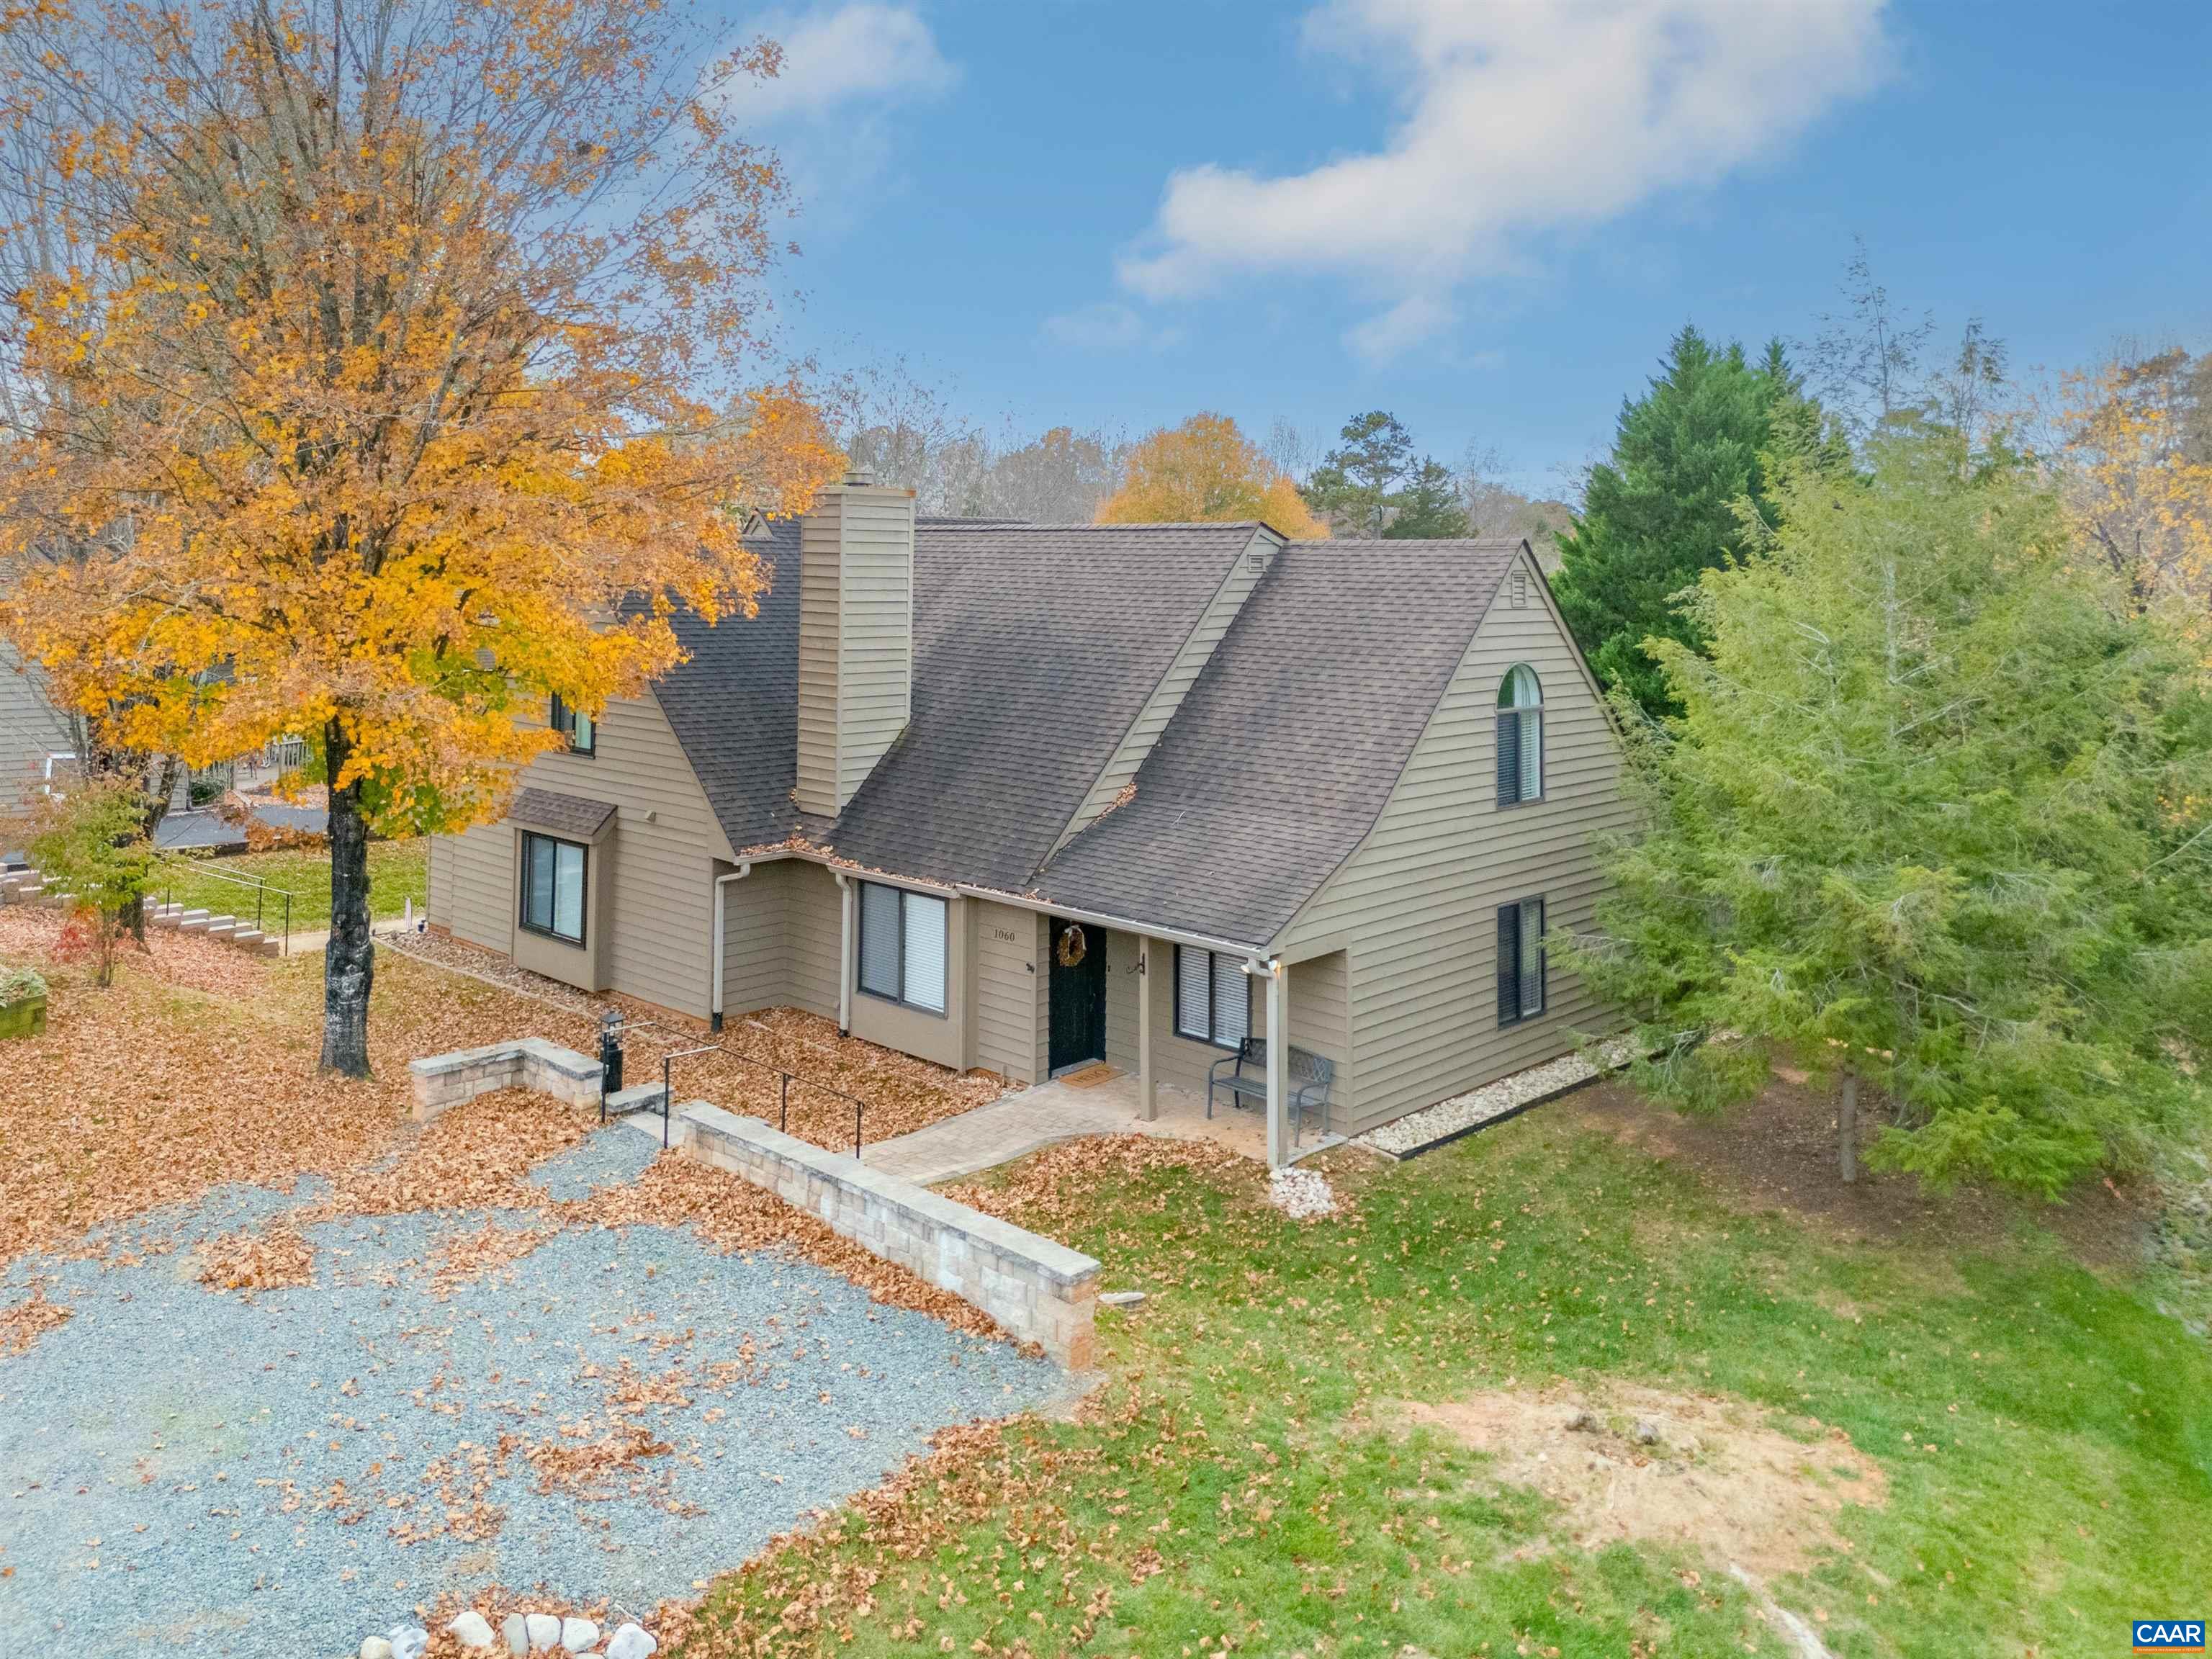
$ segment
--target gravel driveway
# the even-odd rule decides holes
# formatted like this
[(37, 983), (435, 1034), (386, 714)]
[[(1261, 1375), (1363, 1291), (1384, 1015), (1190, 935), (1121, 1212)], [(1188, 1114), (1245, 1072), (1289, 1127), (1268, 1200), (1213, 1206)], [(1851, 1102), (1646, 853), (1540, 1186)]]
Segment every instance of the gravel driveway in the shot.
[[(0, 1308), (21, 1301), (34, 1279), (76, 1316), (0, 1364), (0, 1651), (340, 1656), (416, 1607), (493, 1583), (641, 1613), (751, 1556), (775, 1534), (884, 1478), (939, 1426), (1038, 1406), (1063, 1385), (1057, 1370), (907, 1310), (878, 1305), (847, 1280), (782, 1252), (723, 1256), (683, 1229), (569, 1227), (519, 1259), (436, 1294), (432, 1271), (441, 1243), (527, 1217), (486, 1211), (344, 1218), (302, 1230), (317, 1249), (312, 1285), (240, 1296), (200, 1285), (190, 1245), (301, 1206), (316, 1194), (233, 1188), (117, 1231), (108, 1262), (25, 1260), (0, 1277)], [(630, 1176), (657, 1148), (617, 1126), (541, 1168), (535, 1179), (568, 1198)]]

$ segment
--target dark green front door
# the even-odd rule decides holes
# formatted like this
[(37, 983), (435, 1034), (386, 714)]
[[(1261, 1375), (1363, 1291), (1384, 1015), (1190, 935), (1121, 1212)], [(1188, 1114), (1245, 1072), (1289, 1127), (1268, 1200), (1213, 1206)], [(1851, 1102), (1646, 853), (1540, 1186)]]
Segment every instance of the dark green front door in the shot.
[(1049, 1068), (1053, 1073), (1104, 1056), (1107, 987), (1106, 938), (1103, 928), (1054, 917), (1050, 921)]

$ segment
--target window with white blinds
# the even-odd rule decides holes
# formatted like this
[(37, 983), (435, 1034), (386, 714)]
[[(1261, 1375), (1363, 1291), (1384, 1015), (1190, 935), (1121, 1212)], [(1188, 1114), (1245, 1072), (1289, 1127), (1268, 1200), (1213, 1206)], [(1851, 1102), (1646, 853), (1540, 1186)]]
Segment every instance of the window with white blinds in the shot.
[(1176, 958), (1176, 1030), (1180, 1036), (1233, 1049), (1250, 1035), (1251, 986), (1240, 957), (1177, 946)]
[(858, 946), (860, 988), (867, 994), (935, 1013), (943, 1013), (946, 1008), (948, 903), (944, 898), (872, 883), (860, 884)]

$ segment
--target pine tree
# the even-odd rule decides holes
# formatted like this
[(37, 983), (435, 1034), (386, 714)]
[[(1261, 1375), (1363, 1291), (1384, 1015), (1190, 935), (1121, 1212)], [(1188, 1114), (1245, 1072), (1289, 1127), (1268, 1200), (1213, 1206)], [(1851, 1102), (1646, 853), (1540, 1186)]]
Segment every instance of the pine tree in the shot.
[(2179, 617), (2141, 610), (2113, 573), (2081, 552), (2051, 489), (2021, 465), (1966, 467), (1965, 440), (1935, 425), (1894, 427), (1869, 445), (1870, 478), (1785, 461), (1774, 489), (1781, 529), (1738, 565), (1703, 573), (1691, 608), (1702, 649), (1669, 639), (1655, 665), (1680, 717), (1664, 728), (1631, 724), (1631, 778), (1644, 812), (1640, 833), (1608, 848), (1596, 937), (1557, 942), (1602, 999), (1628, 1011), (1638, 1030), (1638, 1082), (1677, 1103), (1718, 1106), (1755, 1096), (1778, 1048), (1838, 1088), (1844, 1177), (1853, 1177), (1853, 1118), (1862, 1079), (1888, 1108), (1871, 1160), (1940, 1180), (1978, 1174), (2051, 1194), (2098, 1166), (2141, 1166), (2160, 1141), (2202, 1133), (2212, 1038), (2212, 712)]
[(1300, 490), (1311, 510), (1354, 538), (1370, 539), (1382, 538), (1390, 523), (1401, 483), (1414, 468), (1413, 441), (1401, 422), (1387, 411), (1375, 410), (1354, 416), (1340, 428), (1340, 445), (1326, 454)]
[(1559, 542), (1564, 562), (1553, 587), (1563, 614), (1602, 682), (1624, 690), (1651, 714), (1676, 712), (1659, 668), (1644, 649), (1647, 637), (1698, 645), (1697, 623), (1673, 603), (1704, 571), (1723, 567), (1741, 556), (1749, 528), (1737, 514), (1737, 503), (1747, 499), (1759, 520), (1771, 527), (1776, 519), (1763, 455), (1776, 449), (1834, 456), (1822, 443), (1820, 418), (1776, 342), (1755, 365), (1737, 343), (1717, 349), (1692, 327), (1684, 327), (1646, 393), (1623, 404), (1612, 458), (1592, 471), (1581, 516)]
[(1443, 539), (1462, 538), (1470, 534), (1468, 514), (1461, 498), (1458, 481), (1449, 469), (1431, 458), (1425, 458), (1414, 467), (1404, 488), (1393, 497), (1394, 511), (1383, 535), (1387, 538)]

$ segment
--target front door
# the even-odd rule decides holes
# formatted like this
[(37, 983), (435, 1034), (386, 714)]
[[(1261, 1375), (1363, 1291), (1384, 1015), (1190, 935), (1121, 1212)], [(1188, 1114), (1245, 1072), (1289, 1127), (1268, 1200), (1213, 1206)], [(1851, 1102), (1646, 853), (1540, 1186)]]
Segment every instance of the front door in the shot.
[(1104, 1057), (1107, 988), (1106, 935), (1103, 927), (1052, 917), (1049, 923), (1050, 974), (1048, 1049), (1049, 1070), (1054, 1073)]

